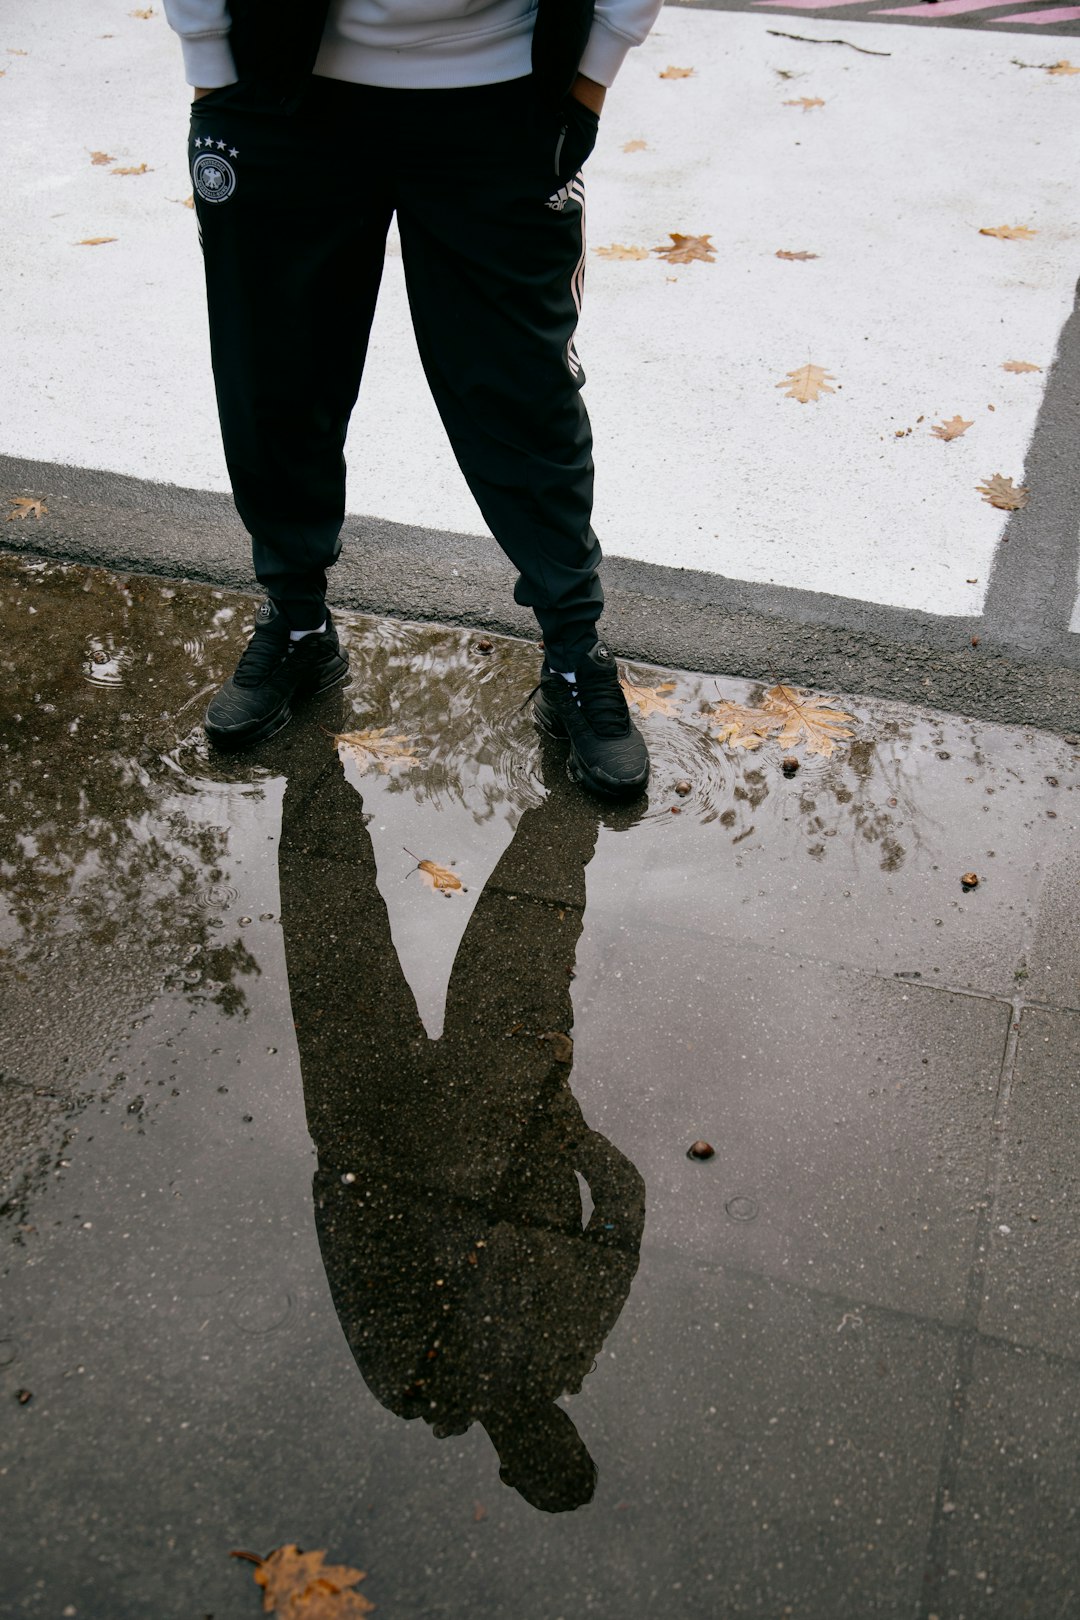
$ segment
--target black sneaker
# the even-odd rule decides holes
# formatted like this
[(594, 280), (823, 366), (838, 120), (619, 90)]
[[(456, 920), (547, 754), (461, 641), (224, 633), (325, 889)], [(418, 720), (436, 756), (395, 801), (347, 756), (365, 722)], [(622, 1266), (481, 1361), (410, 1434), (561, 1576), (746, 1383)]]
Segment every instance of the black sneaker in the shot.
[(642, 792), (649, 777), (649, 758), (644, 741), (632, 720), (619, 681), (618, 665), (609, 650), (599, 642), (578, 666), (572, 683), (544, 663), (534, 698), (534, 717), (539, 728), (548, 735), (569, 740), (571, 774), (583, 785), (604, 796), (624, 798)]
[(292, 643), (288, 624), (271, 601), (264, 601), (256, 612), (254, 633), (234, 672), (209, 703), (204, 722), (206, 733), (219, 748), (239, 748), (272, 736), (292, 719), (291, 702), (295, 696), (314, 696), (343, 681), (348, 671), (348, 657), (342, 650), (328, 609), (325, 630)]

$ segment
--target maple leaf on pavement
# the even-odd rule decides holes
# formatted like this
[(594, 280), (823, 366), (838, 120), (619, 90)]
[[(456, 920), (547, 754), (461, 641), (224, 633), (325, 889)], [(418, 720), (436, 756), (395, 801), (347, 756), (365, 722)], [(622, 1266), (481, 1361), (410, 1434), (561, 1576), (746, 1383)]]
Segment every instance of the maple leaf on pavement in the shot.
[(594, 253), (604, 259), (611, 260), (648, 260), (650, 251), (641, 247), (624, 245), (619, 243), (592, 249)]
[(72, 245), (102, 245), (119, 240), (114, 237), (95, 237), (93, 238), (83, 239)]
[(967, 431), (974, 422), (963, 419), (958, 415), (954, 415), (954, 417), (931, 427), (931, 433), (943, 441), (950, 441), (957, 438)]
[(414, 766), (421, 762), (412, 751), (407, 738), (403, 735), (390, 735), (390, 727), (369, 729), (347, 733), (334, 734), (334, 741), (363, 771), (373, 766), (386, 775), (394, 765)]
[(1034, 238), (1039, 232), (1026, 226), (1018, 226), (1003, 225), (995, 227), (986, 227), (980, 228), (979, 234), (1006, 240), (1028, 240)]
[(1002, 369), (1013, 374), (1041, 372), (1042, 368), (1030, 362), (1013, 360), (1003, 363)]
[(128, 167), (118, 167), (111, 170), (111, 174), (122, 176), (140, 175), (149, 172), (153, 172), (145, 162), (136, 166)]
[(147, 20), (153, 17), (155, 13), (152, 7), (133, 10), (130, 14), (132, 17), (143, 20)]
[(822, 393), (832, 393), (836, 391), (826, 379), (833, 377), (823, 367), (808, 363), (803, 366), (786, 374), (786, 378), (774, 386), (786, 390), (786, 397), (795, 399), (802, 403), (817, 401)]
[(1048, 66), (1046, 70), (1049, 76), (1066, 76), (1080, 74), (1080, 67), (1074, 66), (1069, 60), (1063, 60)]
[(22, 497), (10, 497), (9, 503), (13, 509), (7, 515), (7, 521), (32, 517), (36, 519), (48, 514), (48, 509), (43, 500), (39, 499)]
[(675, 682), (663, 683), (656, 687), (639, 687), (624, 679), (620, 679), (620, 685), (628, 704), (636, 706), (643, 717), (653, 712), (668, 715), (677, 713), (677, 705), (662, 695), (675, 690)]
[(795, 262), (803, 262), (817, 259), (820, 255), (804, 250), (795, 251), (783, 250), (777, 250), (775, 255), (778, 259)]
[[(257, 1560), (253, 1578), (264, 1593), (263, 1606), (264, 1613), (276, 1613), (285, 1620), (357, 1620), (373, 1611), (375, 1605), (352, 1588), (365, 1578), (365, 1572), (346, 1566), (326, 1565), (324, 1551), (302, 1552), (295, 1544), (287, 1544), (271, 1553), (266, 1559)], [(234, 1553), (233, 1556), (251, 1558), (250, 1554)]]
[(97, 166), (106, 166), (115, 162), (115, 158), (111, 155), (103, 151), (92, 151), (90, 155), (92, 165)]
[(826, 105), (825, 101), (819, 98), (813, 97), (801, 97), (788, 100), (782, 104), (786, 106), (795, 106), (802, 107), (805, 113), (817, 107), (822, 107)]
[(658, 74), (661, 79), (684, 79), (695, 75), (695, 70), (692, 68), (684, 68), (670, 65)]
[(667, 263), (688, 263), (698, 259), (710, 263), (715, 262), (715, 250), (709, 235), (695, 236), (669, 232), (672, 244), (653, 247), (652, 252), (662, 257)]
[(1026, 487), (1015, 485), (1011, 477), (1007, 478), (998, 473), (976, 486), (985, 501), (1000, 510), (1012, 511), (1021, 509), (1028, 504), (1029, 493)]
[(642, 139), (633, 139), (623, 144), (621, 149), (625, 153), (632, 153), (638, 151), (647, 149), (647, 142)]

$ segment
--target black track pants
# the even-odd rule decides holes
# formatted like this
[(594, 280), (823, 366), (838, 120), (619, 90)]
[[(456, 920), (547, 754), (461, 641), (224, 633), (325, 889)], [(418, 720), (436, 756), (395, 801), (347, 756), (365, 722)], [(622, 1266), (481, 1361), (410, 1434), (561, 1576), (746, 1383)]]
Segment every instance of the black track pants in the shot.
[(573, 345), (584, 272), (584, 195), (578, 170), (596, 136), (594, 116), (573, 102), (568, 115), (540, 107), (528, 80), (457, 90), (388, 90), (313, 78), (303, 104), (291, 115), (265, 107), (242, 85), (213, 92), (193, 104), (189, 154), (205, 260), (214, 373), (226, 456), (238, 512), (252, 536), (255, 573), (296, 629), (319, 622), (328, 569), (339, 554), (345, 483), (343, 444), (361, 378), (391, 216), (397, 214), (411, 312), (424, 369), (457, 459), (490, 529), (519, 572), (515, 598), (535, 611), (552, 665), (568, 669), (592, 645), (603, 599), (597, 572), (601, 551), (590, 526), (593, 480), (590, 427), (579, 390), (584, 379)]

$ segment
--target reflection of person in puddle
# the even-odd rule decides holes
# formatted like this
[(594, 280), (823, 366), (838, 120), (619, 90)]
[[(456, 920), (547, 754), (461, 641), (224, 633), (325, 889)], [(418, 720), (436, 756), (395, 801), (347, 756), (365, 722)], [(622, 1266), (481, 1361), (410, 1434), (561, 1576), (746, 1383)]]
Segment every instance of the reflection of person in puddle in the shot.
[[(586, 1123), (568, 1084), (572, 1060), (570, 984), (585, 901), (584, 869), (594, 852), (600, 811), (553, 769), (551, 793), (540, 807), (527, 810), (472, 914), (454, 962), (442, 1037), (429, 1040), (397, 960), (361, 801), (324, 739), (298, 734), (288, 767), (280, 851), (282, 921), (308, 1122), (319, 1155), (314, 1192), (319, 1241), (334, 1302), (356, 1363), (377, 1399), (403, 1418), (423, 1417), (440, 1437), (462, 1433), (478, 1419), (499, 1453), (501, 1477), (536, 1507), (552, 1512), (580, 1507), (593, 1497), (597, 1469), (558, 1396), (579, 1390), (626, 1299), (637, 1265), (644, 1215), (644, 1184), (634, 1166)], [(594, 1207), (584, 1227), (578, 1177), (587, 1185)]]

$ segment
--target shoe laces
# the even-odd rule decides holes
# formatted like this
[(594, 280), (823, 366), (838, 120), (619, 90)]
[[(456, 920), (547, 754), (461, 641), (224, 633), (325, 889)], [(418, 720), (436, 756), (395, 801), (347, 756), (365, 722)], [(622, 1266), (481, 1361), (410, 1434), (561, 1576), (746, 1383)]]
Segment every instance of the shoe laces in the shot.
[(603, 737), (621, 737), (627, 734), (629, 727), (629, 710), (619, 681), (617, 667), (594, 671), (589, 665), (584, 670), (576, 674), (573, 683), (568, 683), (571, 694), (578, 703), (593, 732)]
[(273, 626), (257, 626), (239, 661), (234, 678), (236, 684), (242, 686), (257, 686), (267, 679), (279, 666), (289, 652), (290, 645), (286, 626), (282, 637), (282, 629)]

